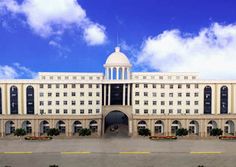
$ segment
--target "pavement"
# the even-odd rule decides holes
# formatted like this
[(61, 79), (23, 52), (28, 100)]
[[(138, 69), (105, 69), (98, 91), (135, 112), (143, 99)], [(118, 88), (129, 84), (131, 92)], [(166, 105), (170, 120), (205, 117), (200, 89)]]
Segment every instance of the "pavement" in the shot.
[(236, 167), (236, 141), (206, 140), (188, 140), (180, 139), (173, 141), (152, 141), (145, 137), (131, 138), (89, 138), (67, 139), (54, 139), (50, 141), (26, 141), (22, 139), (14, 139), (10, 140), (2, 139), (0, 141), (0, 167), (4, 166), (19, 167), (29, 167), (27, 166), (41, 167), (56, 164), (60, 167), (88, 167), (92, 166), (101, 167), (128, 167), (132, 166), (137, 167), (197, 167), (200, 165), (204, 165), (204, 167), (215, 167), (219, 166), (232, 167)]

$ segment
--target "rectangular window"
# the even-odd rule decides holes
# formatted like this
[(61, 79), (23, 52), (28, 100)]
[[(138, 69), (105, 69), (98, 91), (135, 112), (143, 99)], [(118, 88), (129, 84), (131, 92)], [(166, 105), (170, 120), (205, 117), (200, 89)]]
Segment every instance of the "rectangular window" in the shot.
[(139, 96), (139, 92), (135, 92), (135, 96)]
[(71, 92), (71, 96), (73, 97), (76, 96), (76, 92)]
[(100, 93), (98, 92), (96, 92), (96, 96), (99, 97), (100, 95)]
[(148, 96), (148, 92), (144, 92), (144, 96)]
[(135, 88), (139, 88), (139, 84), (135, 84)]
[(144, 109), (144, 114), (148, 114), (148, 109)]
[(161, 89), (164, 89), (165, 87), (165, 85), (163, 84), (161, 84)]
[(182, 87), (182, 85), (180, 84), (178, 84), (178, 89), (181, 89)]
[(190, 84), (188, 84), (187, 83), (186, 88), (190, 89)]
[(59, 84), (56, 84), (56, 87), (57, 89), (61, 87), (60, 86)]
[(74, 109), (72, 109), (72, 114), (76, 114), (76, 110)]
[(73, 105), (76, 105), (76, 101), (71, 101), (72, 106)]
[(152, 84), (152, 87), (155, 88), (156, 88), (156, 84)]
[(139, 109), (135, 109), (135, 113), (137, 114), (141, 113), (139, 112), (140, 110)]
[(60, 110), (58, 109), (56, 109), (56, 114), (59, 114), (60, 112)]
[(169, 101), (169, 105), (173, 105), (173, 101)]
[(96, 112), (97, 114), (100, 113), (100, 109), (96, 109)]
[(144, 105), (148, 105), (148, 101), (144, 101)]
[(190, 93), (186, 93), (186, 97), (190, 97)]
[(76, 88), (76, 84), (72, 84), (71, 86), (72, 88)]
[(177, 105), (182, 105), (182, 103), (183, 102), (179, 101), (178, 100)]
[(52, 93), (48, 93), (48, 97), (51, 97), (52, 95)]
[(40, 95), (40, 97), (43, 97), (44, 95), (45, 94), (41, 92)]
[(63, 101), (63, 104), (66, 105), (67, 105), (67, 101)]
[(173, 114), (173, 109), (169, 109), (169, 114)]
[(165, 97), (165, 93), (161, 93), (161, 97)]
[(164, 114), (165, 112), (165, 110), (163, 109), (161, 109), (161, 114)]
[(59, 97), (60, 95), (60, 93), (56, 93), (56, 97)]
[(50, 89), (51, 88), (51, 84), (48, 84), (48, 89)]
[(194, 104), (197, 105), (199, 104), (198, 101), (194, 101)]
[(52, 114), (52, 110), (50, 108), (48, 111), (48, 114)]
[(161, 101), (161, 105), (165, 105), (165, 101)]
[(44, 85), (42, 84), (40, 84), (40, 88), (44, 88)]
[(194, 93), (194, 96), (197, 97), (198, 97), (199, 94), (198, 93)]
[(198, 89), (199, 87), (199, 85), (197, 84), (195, 84), (195, 88)]
[(173, 89), (173, 85), (171, 85), (173, 84), (169, 85), (170, 89)]
[(64, 84), (63, 87), (66, 88), (67, 88), (67, 84)]
[(98, 99), (96, 102), (96, 105), (99, 105), (100, 103), (100, 101)]
[(157, 93), (155, 92), (151, 93), (153, 94), (153, 97), (157, 97)]
[(48, 105), (52, 105), (52, 101), (48, 101)]
[(88, 101), (88, 105), (92, 105), (92, 101)]
[(190, 109), (186, 109), (186, 114), (189, 114), (190, 113)]
[(139, 100), (135, 100), (135, 104), (138, 105), (139, 105)]
[(80, 88), (84, 88), (84, 84), (80, 84)]
[(157, 105), (157, 101), (153, 101), (153, 105)]
[(84, 114), (84, 109), (81, 109), (80, 112), (80, 114)]
[(83, 97), (84, 96), (84, 92), (80, 92), (80, 97)]
[(92, 96), (92, 92), (89, 92), (88, 95), (89, 96), (91, 97)]
[(43, 106), (44, 105), (44, 101), (40, 101), (40, 106)]
[(144, 88), (148, 88), (148, 84), (144, 84)]
[(84, 105), (84, 101), (80, 101), (80, 105)]
[(169, 93), (169, 97), (173, 97), (173, 93)]
[(91, 114), (92, 114), (92, 109), (88, 109), (88, 113)]
[(64, 109), (64, 114), (67, 114), (68, 112), (68, 110), (66, 109)]
[(65, 92), (63, 93), (64, 97), (67, 97), (67, 92)]
[(100, 86), (99, 84), (96, 84), (96, 87), (97, 89), (101, 87)]
[(152, 110), (154, 115), (155, 114), (157, 113), (157, 110), (155, 109)]
[(181, 109), (177, 109), (177, 113), (180, 114), (181, 114)]
[(182, 93), (178, 93), (178, 97), (182, 97)]
[(194, 112), (196, 114), (198, 114), (198, 109), (195, 109)]
[(89, 84), (88, 87), (91, 88), (92, 88), (92, 84)]
[(190, 101), (186, 101), (186, 105), (190, 105)]
[(56, 105), (60, 105), (60, 101), (56, 101)]

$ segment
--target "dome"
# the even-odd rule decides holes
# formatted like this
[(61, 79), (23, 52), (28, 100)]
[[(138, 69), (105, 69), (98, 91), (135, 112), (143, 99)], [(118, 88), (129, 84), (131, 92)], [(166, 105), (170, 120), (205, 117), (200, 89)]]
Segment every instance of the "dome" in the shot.
[(108, 67), (115, 66), (121, 66), (130, 67), (131, 65), (129, 61), (129, 60), (126, 55), (121, 52), (120, 53), (120, 48), (118, 47), (116, 47), (115, 50), (116, 51), (109, 55), (109, 56), (106, 61), (105, 65), (103, 66), (107, 67), (110, 66)]

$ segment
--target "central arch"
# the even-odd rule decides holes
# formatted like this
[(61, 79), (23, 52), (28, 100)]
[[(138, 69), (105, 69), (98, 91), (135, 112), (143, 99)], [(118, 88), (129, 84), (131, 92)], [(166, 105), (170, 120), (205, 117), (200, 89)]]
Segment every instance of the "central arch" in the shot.
[(129, 119), (127, 115), (123, 112), (118, 110), (113, 110), (106, 115), (104, 119), (104, 133), (106, 137), (110, 137), (114, 136), (121, 137), (127, 137), (129, 134)]

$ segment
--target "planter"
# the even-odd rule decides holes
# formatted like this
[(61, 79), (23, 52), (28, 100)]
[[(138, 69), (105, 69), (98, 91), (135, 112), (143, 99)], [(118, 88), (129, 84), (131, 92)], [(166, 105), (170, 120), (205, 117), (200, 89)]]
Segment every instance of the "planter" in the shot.
[(220, 136), (219, 139), (224, 140), (236, 140), (236, 136)]
[(150, 136), (149, 139), (154, 140), (175, 140), (178, 138), (175, 136)]
[(49, 136), (38, 136), (40, 137), (33, 136), (29, 136), (24, 138), (26, 139), (24, 140), (38, 140), (42, 141), (43, 140), (50, 140), (53, 138)]

